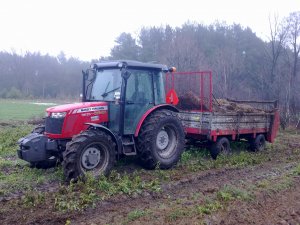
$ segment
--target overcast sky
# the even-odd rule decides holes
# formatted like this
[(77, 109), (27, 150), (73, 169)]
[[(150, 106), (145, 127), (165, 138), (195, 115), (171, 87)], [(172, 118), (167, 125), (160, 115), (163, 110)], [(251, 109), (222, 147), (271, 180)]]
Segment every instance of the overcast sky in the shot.
[(57, 55), (63, 50), (67, 56), (73, 56), (83, 60), (89, 60), (109, 55), (111, 48), (115, 45), (114, 41), (121, 32), (128, 32), (136, 36), (139, 32), (140, 28), (144, 26), (157, 26), (169, 24), (173, 27), (179, 26), (188, 21), (206, 24), (210, 24), (217, 20), (224, 21), (228, 24), (238, 23), (245, 27), (249, 27), (259, 36), (265, 39), (268, 34), (268, 16), (277, 13), (281, 17), (287, 16), (291, 11), (300, 11), (300, 0), (294, 0), (180, 0), (113, 0), (0, 0), (0, 51), (14, 51), (21, 53), (39, 51), (44, 54)]

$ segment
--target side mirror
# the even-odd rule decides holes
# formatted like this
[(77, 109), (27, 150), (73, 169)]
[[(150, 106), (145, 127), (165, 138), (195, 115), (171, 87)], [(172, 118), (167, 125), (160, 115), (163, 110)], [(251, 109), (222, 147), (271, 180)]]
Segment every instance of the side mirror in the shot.
[(119, 102), (121, 95), (122, 94), (118, 91), (117, 90), (114, 94), (114, 98), (117, 104)]

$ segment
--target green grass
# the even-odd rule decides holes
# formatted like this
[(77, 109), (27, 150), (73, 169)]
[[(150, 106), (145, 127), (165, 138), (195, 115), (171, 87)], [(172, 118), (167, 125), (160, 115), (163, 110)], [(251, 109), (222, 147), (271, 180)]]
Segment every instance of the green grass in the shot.
[(38, 186), (48, 183), (55, 180), (58, 181), (63, 181), (62, 169), (60, 167), (50, 170), (44, 171), (46, 170), (41, 170), (28, 167), (28, 164), (23, 166), (18, 166), (15, 170), (6, 172), (0, 172), (0, 197), (5, 196), (10, 193), (19, 192), (23, 192), (25, 193), (34, 189)]
[[(20, 138), (30, 133), (33, 128), (33, 126), (32, 125), (20, 124), (19, 126), (15, 127), (9, 127), (1, 128), (0, 126), (0, 161), (2, 156), (3, 157), (16, 156), (17, 142)], [(0, 166), (1, 168), (1, 163)]]
[(29, 125), (22, 125), (15, 127), (8, 127), (0, 129), (0, 196), (2, 196), (12, 192), (29, 191), (39, 185), (46, 183), (50, 181), (55, 180), (62, 181), (62, 168), (56, 168), (52, 170), (41, 170), (30, 168), (28, 163), (24, 161), (17, 158), (16, 151), (18, 147), (17, 144), (17, 140), (27, 134), (32, 130), (33, 126)]
[(135, 210), (134, 210), (128, 213), (127, 217), (124, 223), (125, 224), (130, 223), (128, 222), (132, 222), (142, 217), (147, 215), (149, 213), (146, 211), (137, 209)]
[(11, 100), (6, 100), (0, 99), (0, 122), (7, 121), (24, 120), (43, 117), (45, 113), (45, 109), (46, 109), (52, 106), (53, 105), (39, 105), (31, 103), (34, 101)]

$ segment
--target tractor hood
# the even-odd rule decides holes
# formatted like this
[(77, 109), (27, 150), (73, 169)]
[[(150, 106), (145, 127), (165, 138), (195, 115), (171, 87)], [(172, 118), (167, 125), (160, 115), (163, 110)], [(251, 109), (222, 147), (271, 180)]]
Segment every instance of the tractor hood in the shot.
[(66, 112), (69, 114), (82, 113), (86, 112), (90, 112), (106, 110), (108, 109), (108, 104), (105, 102), (83, 102), (81, 103), (77, 103), (61, 105), (48, 108), (46, 110), (47, 113)]
[(82, 131), (87, 129), (89, 125), (86, 123), (94, 123), (99, 124), (108, 122), (108, 102), (81, 102), (83, 103), (78, 103), (62, 105), (48, 108), (47, 110), (47, 115), (45, 123), (45, 133), (48, 138), (53, 139), (69, 139), (78, 134)]

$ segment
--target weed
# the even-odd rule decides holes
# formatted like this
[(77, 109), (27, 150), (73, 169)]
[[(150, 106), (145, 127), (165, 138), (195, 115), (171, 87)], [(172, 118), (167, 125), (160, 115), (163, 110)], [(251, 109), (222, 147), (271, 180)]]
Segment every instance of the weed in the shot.
[(224, 188), (217, 193), (217, 198), (221, 201), (227, 202), (230, 201), (238, 199), (241, 200), (250, 200), (252, 199), (252, 195), (248, 192), (244, 190), (242, 190), (232, 186), (225, 186)]
[(143, 181), (138, 174), (134, 173), (130, 175), (125, 174), (121, 176), (120, 174), (113, 170), (109, 177), (102, 176), (98, 179), (95, 179), (91, 174), (86, 174), (84, 182), (80, 180), (76, 183), (71, 182), (69, 186), (61, 186), (59, 191), (55, 197), (55, 208), (60, 211), (68, 211), (81, 210), (85, 208), (90, 206), (94, 207), (98, 200), (102, 200), (110, 196), (118, 194), (122, 194), (131, 195), (134, 193), (140, 193), (144, 190), (156, 191), (160, 191), (160, 184), (157, 179), (147, 182)]
[(81, 180), (76, 183), (71, 182), (69, 186), (61, 186), (59, 192), (56, 194), (55, 199), (55, 208), (60, 211), (78, 211), (86, 208), (90, 206), (94, 207), (97, 200), (98, 201), (99, 199), (97, 193), (96, 193), (94, 188), (95, 184), (95, 179), (94, 179), (89, 175), (87, 175), (85, 181), (86, 182), (81, 181)]
[(22, 199), (23, 203), (24, 206), (27, 207), (31, 207), (36, 206), (45, 202), (45, 194), (44, 194), (40, 192), (30, 191), (32, 192), (27, 192)]
[(220, 156), (214, 162), (214, 167), (218, 168), (226, 166), (228, 167), (241, 168), (252, 165), (256, 165), (268, 160), (264, 154), (262, 153), (255, 153), (245, 152), (241, 152), (238, 154), (234, 154), (229, 157)]
[(167, 222), (173, 222), (181, 218), (187, 217), (192, 215), (193, 213), (193, 211), (191, 209), (187, 208), (174, 208), (176, 209), (172, 209), (171, 211), (166, 217)]
[(292, 179), (289, 177), (282, 177), (284, 178), (279, 181), (271, 185), (270, 190), (277, 192), (287, 189), (291, 187), (293, 183)]
[(200, 215), (207, 214), (207, 215), (211, 214), (211, 213), (223, 208), (223, 205), (218, 201), (212, 201), (208, 202), (206, 204), (202, 205), (196, 207), (197, 211)]
[(134, 210), (130, 212), (129, 212), (127, 216), (126, 222), (125, 223), (131, 222), (136, 220), (148, 214), (149, 212), (142, 210)]
[(296, 167), (292, 172), (293, 175), (300, 175), (300, 165), (299, 163), (297, 167), (296, 165)]

